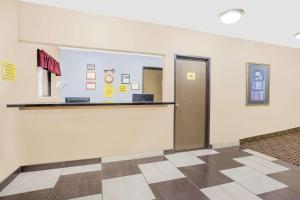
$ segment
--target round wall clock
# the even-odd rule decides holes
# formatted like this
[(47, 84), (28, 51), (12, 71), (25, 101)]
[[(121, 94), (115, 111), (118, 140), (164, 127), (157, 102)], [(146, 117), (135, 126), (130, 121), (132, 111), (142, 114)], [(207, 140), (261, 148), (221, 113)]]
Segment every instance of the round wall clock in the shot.
[(111, 84), (112, 83), (114, 79), (112, 75), (110, 74), (106, 74), (105, 77), (105, 82)]

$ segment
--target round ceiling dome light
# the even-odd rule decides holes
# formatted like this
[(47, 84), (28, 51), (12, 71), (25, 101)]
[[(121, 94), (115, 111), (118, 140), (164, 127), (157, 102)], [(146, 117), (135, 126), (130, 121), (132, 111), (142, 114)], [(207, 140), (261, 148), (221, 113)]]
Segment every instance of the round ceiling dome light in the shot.
[(244, 14), (245, 12), (244, 10), (240, 9), (229, 9), (231, 10), (227, 10), (223, 12), (219, 15), (219, 17), (222, 23), (227, 24), (233, 24), (238, 22)]
[(295, 34), (295, 38), (299, 40), (300, 40), (300, 32), (299, 32)]

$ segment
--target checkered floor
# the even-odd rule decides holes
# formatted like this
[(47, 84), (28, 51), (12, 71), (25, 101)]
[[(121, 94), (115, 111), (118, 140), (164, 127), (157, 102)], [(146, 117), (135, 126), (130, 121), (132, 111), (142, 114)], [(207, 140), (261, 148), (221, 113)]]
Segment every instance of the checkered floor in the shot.
[(0, 200), (64, 200), (68, 199), (77, 200), (159, 200), (203, 200), (207, 199), (216, 200), (257, 200), (261, 199), (300, 200), (300, 168), (260, 153), (247, 149), (242, 151), (239, 146), (216, 150), (200, 150), (163, 155), (162, 152), (154, 152), (146, 154), (138, 154), (107, 158), (103, 158), (101, 163), (88, 164), (84, 165), (26, 172), (20, 174), (5, 188), (0, 193)]

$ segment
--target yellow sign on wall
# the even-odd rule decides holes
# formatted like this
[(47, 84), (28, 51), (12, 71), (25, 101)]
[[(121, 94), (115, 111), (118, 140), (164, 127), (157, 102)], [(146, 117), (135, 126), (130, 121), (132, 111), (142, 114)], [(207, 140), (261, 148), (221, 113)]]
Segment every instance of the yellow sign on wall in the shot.
[(114, 85), (113, 84), (109, 84), (105, 83), (104, 86), (104, 97), (109, 98), (113, 97), (114, 93)]
[(187, 72), (187, 80), (195, 80), (196, 78), (196, 73), (192, 72)]
[(5, 80), (16, 80), (16, 65), (8, 62), (3, 61), (2, 64), (2, 79)]
[(127, 91), (127, 85), (123, 84), (120, 84), (119, 87), (119, 92), (122, 93), (128, 92)]

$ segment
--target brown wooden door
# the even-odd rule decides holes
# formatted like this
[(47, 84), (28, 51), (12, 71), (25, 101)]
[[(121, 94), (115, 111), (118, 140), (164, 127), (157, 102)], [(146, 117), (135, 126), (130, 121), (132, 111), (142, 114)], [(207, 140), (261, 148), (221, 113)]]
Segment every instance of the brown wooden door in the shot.
[(206, 71), (207, 69), (207, 65), (206, 61), (176, 58), (176, 94), (175, 117), (175, 150), (186, 150), (200, 148), (205, 148), (206, 118), (206, 89), (207, 75)]

